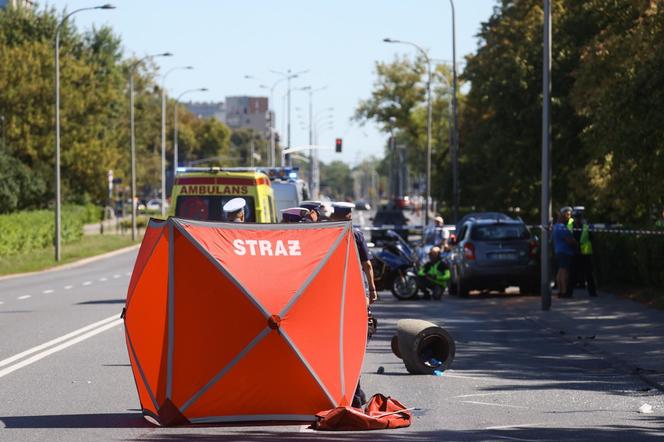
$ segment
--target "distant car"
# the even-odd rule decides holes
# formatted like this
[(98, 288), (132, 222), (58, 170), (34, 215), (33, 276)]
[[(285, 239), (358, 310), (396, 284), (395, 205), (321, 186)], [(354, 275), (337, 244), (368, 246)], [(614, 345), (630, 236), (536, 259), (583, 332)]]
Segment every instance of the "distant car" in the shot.
[(521, 220), (507, 219), (480, 219), (472, 218), (462, 224), (452, 248), (450, 259), (452, 278), (450, 293), (466, 297), (471, 290), (497, 290), (501, 291), (510, 286), (518, 286), (522, 293), (538, 294), (539, 290), (538, 243), (532, 236), (527, 226)]
[(373, 227), (379, 228), (371, 231), (371, 242), (377, 244), (387, 239), (386, 230), (392, 230), (401, 236), (406, 242), (408, 238), (408, 220), (405, 216), (402, 209), (390, 208), (381, 208), (376, 213), (373, 219)]
[(514, 219), (504, 213), (498, 212), (475, 212), (464, 215), (457, 223), (456, 226), (456, 230), (459, 231), (461, 226), (466, 222), (473, 219), (482, 219), (505, 220), (510, 220)]
[(371, 206), (366, 202), (361, 200), (357, 201), (355, 201), (355, 210), (357, 210), (366, 211), (371, 210)]
[[(153, 199), (151, 200), (150, 200), (146, 203), (145, 208), (149, 211), (160, 211), (161, 209), (161, 200), (157, 199)], [(167, 208), (170, 206), (166, 202), (165, 207)]]

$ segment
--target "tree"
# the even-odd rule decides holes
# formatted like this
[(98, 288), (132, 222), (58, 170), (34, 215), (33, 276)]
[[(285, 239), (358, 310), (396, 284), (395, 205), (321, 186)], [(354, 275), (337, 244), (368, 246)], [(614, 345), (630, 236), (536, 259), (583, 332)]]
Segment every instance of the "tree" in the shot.
[(328, 164), (320, 162), (321, 188), (321, 193), (325, 194), (334, 200), (343, 201), (353, 198), (353, 180), (350, 167), (346, 163), (336, 160)]

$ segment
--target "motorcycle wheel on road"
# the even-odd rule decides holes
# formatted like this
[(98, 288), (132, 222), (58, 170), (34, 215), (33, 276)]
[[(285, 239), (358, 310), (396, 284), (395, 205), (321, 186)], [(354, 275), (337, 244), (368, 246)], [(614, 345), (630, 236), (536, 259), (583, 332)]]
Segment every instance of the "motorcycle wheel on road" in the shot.
[(402, 300), (408, 300), (416, 297), (418, 290), (418, 284), (416, 276), (408, 273), (402, 274), (396, 277), (391, 287), (391, 292), (397, 299)]

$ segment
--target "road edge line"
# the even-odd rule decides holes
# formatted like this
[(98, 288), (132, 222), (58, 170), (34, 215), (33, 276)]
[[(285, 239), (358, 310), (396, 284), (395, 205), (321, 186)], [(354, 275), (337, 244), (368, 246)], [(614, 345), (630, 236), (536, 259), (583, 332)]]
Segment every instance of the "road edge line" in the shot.
[(0, 281), (23, 277), (32, 276), (43, 273), (52, 272), (74, 268), (93, 262), (131, 251), (140, 247), (140, 243), (102, 254), (86, 258), (76, 261), (58, 266), (51, 267), (43, 270), (6, 275), (0, 276)]

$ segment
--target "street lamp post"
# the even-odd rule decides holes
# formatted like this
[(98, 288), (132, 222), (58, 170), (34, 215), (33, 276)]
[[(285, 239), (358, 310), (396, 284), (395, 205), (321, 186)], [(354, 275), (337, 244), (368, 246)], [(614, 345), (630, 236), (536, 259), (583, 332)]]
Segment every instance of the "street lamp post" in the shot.
[(134, 76), (135, 70), (139, 64), (148, 59), (155, 57), (161, 57), (172, 56), (172, 53), (166, 52), (152, 55), (148, 55), (132, 63), (129, 68), (129, 83), (130, 105), (130, 133), (131, 155), (131, 202), (132, 206), (131, 217), (131, 233), (132, 241), (136, 241), (137, 231), (136, 219), (137, 217), (136, 211), (137, 207), (136, 194), (136, 160), (135, 137), (134, 99)]
[[(280, 76), (287, 81), (287, 148), (291, 146), (291, 80), (298, 77), (303, 74), (309, 72), (306, 70), (300, 71), (296, 73), (292, 73), (290, 69), (285, 73), (273, 70), (271, 72)], [(291, 165), (289, 160), (288, 166)]]
[(0, 115), (0, 119), (2, 122), (2, 151), (5, 151), (6, 149), (6, 120), (4, 115)]
[(551, 306), (551, 290), (549, 282), (549, 257), (548, 253), (549, 233), (548, 229), (551, 210), (551, 166), (550, 162), (551, 150), (551, 118), (550, 114), (551, 96), (551, 15), (551, 0), (544, 0), (543, 55), (543, 96), (542, 129), (541, 200), (541, 216), (540, 221), (541, 227), (540, 254), (540, 270), (541, 310), (549, 310)]
[[(316, 151), (316, 158), (314, 159), (313, 149), (309, 149), (309, 189), (314, 199), (318, 197), (317, 183), (315, 177), (317, 167), (318, 151)], [(313, 103), (313, 93), (324, 90), (328, 87), (326, 86), (314, 89), (312, 86), (307, 86), (302, 88), (302, 90), (307, 90), (309, 97), (309, 144), (314, 145), (314, 126)]]
[(190, 93), (199, 92), (205, 92), (209, 90), (206, 88), (197, 88), (193, 89), (190, 89), (183, 92), (176, 98), (174, 106), (174, 169), (174, 179), (177, 172), (178, 164), (178, 113), (177, 109), (180, 99), (185, 95)]
[(55, 220), (55, 261), (61, 261), (61, 178), (60, 174), (61, 170), (60, 151), (60, 81), (59, 58), (60, 31), (68, 18), (77, 13), (88, 10), (103, 9), (115, 9), (115, 6), (108, 4), (98, 6), (76, 9), (63, 17), (56, 28), (54, 49), (55, 67), (55, 99), (56, 133), (56, 162), (55, 179), (56, 183)]
[(424, 226), (428, 225), (429, 221), (429, 203), (431, 191), (431, 165), (432, 143), (432, 108), (431, 85), (431, 77), (432, 73), (431, 66), (431, 60), (425, 50), (420, 46), (414, 43), (406, 41), (395, 40), (386, 37), (383, 41), (387, 43), (396, 43), (409, 45), (417, 49), (424, 58), (427, 64), (427, 144), (426, 167), (426, 185), (425, 208), (425, 217)]
[(162, 98), (161, 133), (161, 214), (163, 218), (165, 215), (166, 187), (166, 118), (166, 101), (165, 82), (169, 74), (177, 70), (192, 70), (193, 66), (180, 66), (172, 68), (165, 73), (162, 78)]
[(452, 14), (452, 44), (453, 58), (452, 62), (453, 72), (453, 129), (452, 142), (453, 140), (452, 157), (453, 192), (453, 220), (456, 224), (458, 220), (460, 199), (459, 176), (459, 145), (458, 122), (458, 110), (457, 87), (456, 54), (455, 10), (454, 0), (449, 0)]

